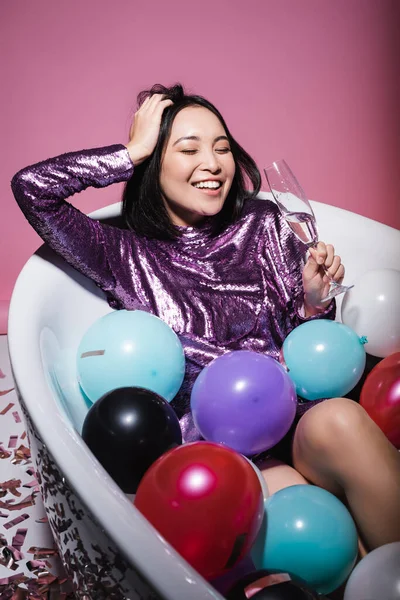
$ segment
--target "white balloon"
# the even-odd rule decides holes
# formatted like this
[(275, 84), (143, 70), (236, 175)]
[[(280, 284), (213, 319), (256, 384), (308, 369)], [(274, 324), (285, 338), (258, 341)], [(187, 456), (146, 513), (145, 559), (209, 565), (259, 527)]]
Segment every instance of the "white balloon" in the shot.
[(374, 356), (383, 358), (393, 353), (400, 351), (400, 271), (393, 269), (375, 269), (367, 272), (354, 281), (354, 288), (347, 292), (343, 300), (341, 308), (341, 319), (343, 323), (351, 328), (360, 336), (366, 336), (368, 341), (364, 347), (366, 352)]
[(364, 557), (355, 568), (351, 574), (345, 587), (344, 600), (400, 600), (400, 542), (393, 542), (375, 549)]

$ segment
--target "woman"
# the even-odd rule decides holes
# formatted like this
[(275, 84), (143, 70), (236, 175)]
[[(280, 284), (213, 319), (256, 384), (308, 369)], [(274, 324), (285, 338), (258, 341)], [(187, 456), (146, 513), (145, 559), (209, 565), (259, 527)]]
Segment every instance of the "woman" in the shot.
[[(165, 320), (181, 338), (187, 361), (185, 381), (172, 404), (179, 415), (185, 442), (200, 439), (189, 410), (191, 388), (197, 375), (212, 359), (230, 350), (246, 349), (265, 353), (277, 359), (285, 337), (294, 327), (311, 318), (335, 318), (335, 302), (322, 304), (330, 284), (321, 267), (325, 266), (335, 281), (343, 281), (344, 268), (333, 247), (320, 242), (303, 263), (304, 249), (284, 221), (274, 203), (253, 198), (260, 188), (260, 175), (253, 160), (232, 137), (218, 109), (201, 97), (185, 95), (180, 85), (169, 89), (158, 85), (140, 96), (128, 143), (67, 154), (25, 168), (13, 177), (12, 188), (16, 199), (29, 222), (56, 252), (103, 289), (112, 308), (148, 310)], [(350, 400), (339, 398), (300, 405), (293, 440), (292, 450), (293, 468), (269, 457), (261, 464), (271, 492), (287, 485), (310, 481), (344, 498), (349, 505), (369, 550), (400, 538), (400, 455), (359, 405)], [(64, 200), (89, 186), (102, 187), (121, 181), (127, 181), (123, 198), (123, 214), (126, 230), (93, 221)], [(246, 193), (246, 176), (253, 185), (254, 193)]]

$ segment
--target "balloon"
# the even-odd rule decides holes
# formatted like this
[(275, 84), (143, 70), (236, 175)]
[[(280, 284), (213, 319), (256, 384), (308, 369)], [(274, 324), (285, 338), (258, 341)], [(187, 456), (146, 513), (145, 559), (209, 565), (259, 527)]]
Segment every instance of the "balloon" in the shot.
[(257, 475), (245, 459), (234, 451), (221, 445), (203, 441), (183, 445), (164, 454), (147, 471), (138, 488), (134, 504), (162, 535), (203, 577), (210, 579), (220, 576), (236, 565), (246, 554), (254, 542), (262, 521), (263, 511), (263, 494)]
[(303, 580), (319, 593), (330, 593), (341, 585), (346, 579), (354, 566), (358, 552), (358, 539), (355, 525), (347, 508), (331, 493), (314, 485), (298, 484), (280, 490), (265, 501), (265, 518), (251, 552), (252, 559), (257, 569), (265, 568), (274, 571), (284, 571)]
[(379, 362), (383, 360), (382, 358), (375, 357), (366, 353), (366, 362), (363, 374), (362, 376), (356, 385), (351, 391), (346, 394), (346, 397), (354, 400), (359, 403), (361, 391), (367, 377), (372, 370)]
[(245, 455), (251, 456), (262, 452), (274, 446), (288, 431), (295, 417), (297, 402), (294, 386), (283, 367), (273, 358), (252, 351), (234, 351), (225, 354), (215, 359), (201, 371), (194, 384), (191, 395), (191, 408), (194, 422), (204, 439), (225, 444)]
[(101, 398), (90, 408), (83, 425), (82, 438), (105, 469), (125, 493), (135, 493), (141, 479), (150, 465), (166, 451), (182, 443), (182, 436), (178, 418), (172, 407), (162, 398), (153, 392), (142, 388), (127, 387), (114, 390)]
[(385, 434), (390, 441), (396, 448), (400, 449), (400, 351), (381, 361), (370, 373), (367, 378), (361, 391), (360, 399), (360, 403), (369, 415)]
[(368, 554), (360, 561), (351, 574), (345, 588), (344, 600), (400, 600), (400, 542), (393, 542), (375, 549)]
[(400, 350), (400, 271), (393, 269), (376, 269), (365, 273), (355, 281), (355, 287), (345, 294), (341, 308), (341, 320), (358, 334), (366, 336), (368, 340), (365, 349), (368, 353), (378, 357), (385, 357)]
[(270, 496), (267, 483), (265, 479), (262, 474), (261, 470), (258, 467), (258, 466), (245, 456), (243, 454), (243, 456), (248, 462), (252, 467), (256, 473), (260, 483), (263, 493), (264, 500), (268, 498)]
[(67, 413), (69, 419), (80, 435), (84, 420), (90, 407), (94, 404), (87, 397), (78, 383), (76, 363), (76, 350), (70, 348), (59, 351), (50, 371), (50, 376), (57, 392), (55, 397), (60, 402)]
[(144, 311), (137, 310), (133, 311), (119, 310), (110, 313), (99, 319), (87, 330), (80, 343), (77, 355), (77, 366), (80, 385), (88, 397), (94, 402), (108, 392), (117, 388), (129, 386), (142, 387), (153, 391), (169, 401), (173, 399), (182, 384), (185, 370), (185, 359), (183, 349), (178, 337), (168, 325), (157, 317)]
[(246, 575), (255, 571), (255, 568), (250, 556), (248, 554), (242, 559), (231, 569), (226, 573), (216, 578), (211, 580), (210, 582), (217, 591), (224, 596), (227, 592), (227, 591), (231, 589), (233, 585)]
[(376, 368), (389, 369), (396, 369), (400, 367), (400, 352), (399, 352), (392, 354), (385, 358), (380, 360), (376, 365)]
[(362, 376), (366, 361), (366, 356), (363, 344), (364, 340), (360, 339), (351, 328), (339, 323), (325, 318), (306, 322), (292, 330), (286, 338), (283, 345), (283, 353), (288, 372), (296, 387), (297, 394), (307, 400), (315, 400), (321, 398), (330, 398), (343, 396), (353, 388)]
[(226, 596), (226, 600), (246, 600), (251, 597), (254, 600), (324, 600), (324, 597), (315, 592), (303, 582), (295, 578), (293, 578), (287, 573), (273, 573), (270, 571), (263, 569), (251, 573), (245, 576), (232, 587)]

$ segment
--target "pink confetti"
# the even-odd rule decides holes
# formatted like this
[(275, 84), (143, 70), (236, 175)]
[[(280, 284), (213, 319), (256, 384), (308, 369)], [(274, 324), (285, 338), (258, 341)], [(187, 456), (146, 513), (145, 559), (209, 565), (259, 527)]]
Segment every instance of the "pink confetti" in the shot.
[(93, 350), (95, 351), (91, 351), (85, 352), (81, 354), (81, 358), (84, 358), (94, 356), (101, 356), (105, 354), (105, 350)]
[(15, 496), (21, 496), (21, 493), (14, 488), (16, 488), (21, 486), (21, 480), (17, 479), (13, 479), (2, 482), (0, 482), (0, 489), (9, 492)]
[(38, 486), (37, 480), (35, 479), (30, 482), (23, 485), (23, 487), (30, 488)]
[(11, 455), (10, 451), (9, 453), (0, 443), (0, 459), (6, 459), (10, 457)]
[(2, 549), (2, 553), (0, 557), (0, 564), (7, 569), (14, 571), (18, 569), (18, 565), (16, 564), (20, 559), (19, 557), (20, 553), (19, 553), (11, 547), (7, 546)]
[(9, 529), (29, 518), (29, 515), (25, 513), (17, 517), (11, 521), (4, 523), (3, 527), (8, 530)]
[[(15, 436), (11, 425), (5, 428), (9, 439), (4, 436), (0, 442), (0, 460), (4, 459), (15, 465), (22, 465), (21, 480), (16, 478), (0, 482), (0, 565), (1, 575), (9, 575), (0, 578), (0, 600), (73, 600), (72, 585), (64, 578), (58, 578), (52, 574), (53, 566), (52, 560), (58, 555), (57, 549), (51, 548), (32, 547), (30, 556), (26, 554), (26, 541), (35, 518), (35, 513), (29, 518), (28, 507), (34, 506), (39, 492), (39, 486), (31, 459), (29, 444), (29, 437), (23, 426), (23, 417), (19, 405), (14, 396), (5, 397), (16, 389), (7, 387), (13, 382), (8, 376), (7, 381), (1, 382), (5, 389), (0, 389), (0, 416), (9, 414), (18, 427)], [(48, 518), (44, 516), (34, 521), (48, 528)], [(0, 368), (0, 381), (7, 377)], [(10, 423), (5, 417), (4, 424)], [(26, 573), (21, 572), (22, 567)]]
[(49, 558), (58, 554), (57, 550), (53, 548), (42, 548), (34, 546), (27, 551), (30, 554), (34, 554), (34, 559)]
[(45, 569), (47, 568), (46, 561), (42, 560), (33, 560), (27, 562), (27, 566), (28, 570), (32, 571), (35, 569), (42, 568), (40, 569)]
[[(35, 505), (35, 503), (34, 494), (30, 494), (30, 495), (23, 499), (19, 502), (15, 504), (14, 505), (15, 500), (8, 500), (4, 502), (0, 500), (0, 506), (1, 508), (5, 508), (11, 511), (16, 510), (21, 510), (29, 507)], [(10, 503), (12, 502), (13, 504)]]
[(12, 414), (16, 423), (21, 423), (21, 418), (18, 412), (16, 411), (15, 410)]
[(17, 562), (23, 559), (24, 557), (22, 553), (19, 549), (15, 548), (12, 546), (6, 546), (7, 549), (13, 557), (15, 562)]
[(21, 529), (18, 529), (16, 533), (12, 539), (12, 546), (18, 549), (22, 546), (25, 540), (27, 533), (28, 530), (25, 528)]
[(62, 504), (59, 506), (57, 502), (55, 505), (55, 509), (56, 513), (59, 517), (63, 518), (65, 517), (65, 513), (64, 508)]
[(9, 577), (3, 578), (0, 579), (0, 585), (7, 585), (13, 582), (14, 582), (15, 584), (17, 579), (19, 584), (20, 583), (23, 581), (24, 577), (25, 576), (21, 573)]
[(30, 449), (23, 445), (20, 445), (14, 452), (14, 458), (11, 462), (13, 463), (11, 464), (20, 464), (23, 460), (28, 461), (31, 457)]
[(16, 435), (11, 435), (9, 439), (9, 440), (8, 448), (15, 448), (17, 444), (18, 438), (18, 436)]
[[(19, 575), (19, 579), (4, 578), (0, 580), (1, 600), (72, 600), (76, 597), (71, 591), (71, 585), (66, 583), (67, 579), (62, 579), (49, 575), (42, 577), (29, 578), (24, 575)], [(1, 584), (9, 579), (12, 584), (2, 591)], [(25, 585), (27, 589), (16, 587), (19, 583)], [(82, 598), (87, 599), (90, 597), (86, 594)]]

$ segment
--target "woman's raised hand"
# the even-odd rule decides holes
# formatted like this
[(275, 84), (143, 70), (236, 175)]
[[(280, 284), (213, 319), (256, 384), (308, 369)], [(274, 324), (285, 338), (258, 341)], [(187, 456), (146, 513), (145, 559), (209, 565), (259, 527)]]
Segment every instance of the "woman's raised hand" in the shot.
[(133, 123), (130, 129), (128, 145), (126, 144), (132, 161), (134, 165), (138, 165), (151, 155), (156, 145), (159, 134), (162, 115), (165, 108), (173, 104), (172, 100), (166, 99), (160, 94), (156, 94), (146, 99), (135, 114)]

